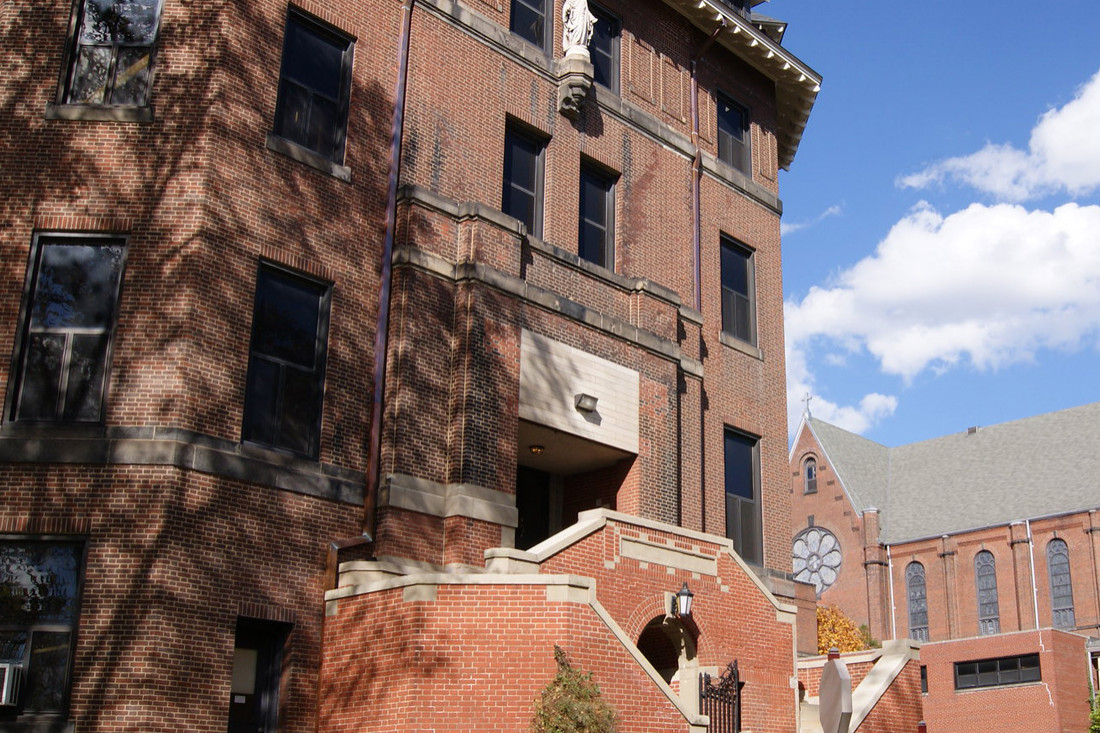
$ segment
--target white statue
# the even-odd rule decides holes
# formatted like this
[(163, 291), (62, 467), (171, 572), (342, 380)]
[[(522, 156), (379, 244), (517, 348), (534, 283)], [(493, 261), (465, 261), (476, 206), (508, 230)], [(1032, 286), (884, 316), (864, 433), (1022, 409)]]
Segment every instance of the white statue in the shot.
[(566, 55), (579, 55), (588, 56), (588, 46), (593, 33), (593, 27), (596, 21), (588, 6), (587, 0), (565, 0), (563, 4), (562, 18), (563, 22), (563, 50)]

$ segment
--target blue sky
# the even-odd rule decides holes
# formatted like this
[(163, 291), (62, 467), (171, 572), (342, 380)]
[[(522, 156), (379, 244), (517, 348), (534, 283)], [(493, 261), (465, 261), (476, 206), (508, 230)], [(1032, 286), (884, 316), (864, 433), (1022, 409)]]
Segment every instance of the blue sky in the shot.
[(905, 0), (773, 0), (755, 9), (790, 23), (783, 45), (825, 77), (792, 169), (781, 176), (789, 429), (796, 429), (808, 392), (813, 415), (891, 447), (1100, 400), (1100, 42), (1099, 0), (912, 2)]

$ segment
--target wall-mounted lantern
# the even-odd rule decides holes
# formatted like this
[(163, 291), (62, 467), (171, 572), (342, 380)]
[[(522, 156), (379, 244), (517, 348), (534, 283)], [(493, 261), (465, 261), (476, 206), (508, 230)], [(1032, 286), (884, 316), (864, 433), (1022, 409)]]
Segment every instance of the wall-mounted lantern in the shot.
[(670, 615), (677, 617), (690, 618), (692, 613), (693, 593), (689, 588), (685, 580), (681, 589), (672, 596)]

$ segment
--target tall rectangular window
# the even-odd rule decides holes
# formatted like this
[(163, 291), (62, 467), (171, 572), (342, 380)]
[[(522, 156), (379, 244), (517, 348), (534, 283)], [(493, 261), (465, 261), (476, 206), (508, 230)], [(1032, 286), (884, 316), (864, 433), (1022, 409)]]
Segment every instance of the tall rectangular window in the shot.
[(762, 564), (762, 544), (758, 438), (727, 428), (724, 434), (725, 505), (726, 509), (726, 536), (733, 541), (735, 551), (749, 563)]
[(986, 550), (978, 552), (975, 558), (975, 571), (978, 602), (979, 634), (987, 635), (1000, 633), (999, 618), (999, 605), (994, 554)]
[(337, 30), (292, 8), (287, 18), (274, 127), (275, 134), (327, 160), (341, 164), (344, 158), (351, 80), (353, 40)]
[(909, 621), (909, 637), (918, 641), (929, 642), (929, 634), (926, 579), (924, 565), (914, 560), (907, 565), (905, 574), (907, 601)]
[(24, 308), (25, 318), (17, 347), (15, 387), (11, 418), (17, 421), (96, 423), (102, 421), (111, 343), (117, 317), (117, 308), (126, 248), (122, 239), (109, 238), (39, 235), (33, 248), (28, 280), (28, 295)]
[(751, 163), (749, 115), (747, 109), (720, 92), (717, 97), (718, 119), (718, 158), (746, 175), (751, 175)]
[(81, 569), (83, 565), (83, 542), (12, 539), (2, 539), (0, 543), (0, 662), (20, 664), (24, 682), (18, 706), (23, 713), (61, 714), (67, 710), (70, 690), (74, 635), (79, 615)]
[(582, 163), (580, 177), (579, 228), (578, 236), (580, 257), (608, 269), (614, 268), (614, 177), (590, 164)]
[(613, 92), (618, 93), (620, 88), (620, 70), (619, 61), (621, 29), (621, 21), (599, 6), (590, 5), (591, 12), (596, 19), (593, 29), (593, 33), (589, 46), (590, 55), (594, 70), (594, 81), (608, 88)]
[(510, 21), (510, 31), (545, 50), (550, 50), (550, 31), (551, 25), (547, 13), (547, 0), (511, 0)]
[(245, 399), (243, 439), (316, 459), (319, 447), (330, 295), (330, 286), (264, 265), (259, 272), (256, 291), (249, 368)]
[(545, 144), (531, 135), (510, 125), (506, 131), (505, 138), (502, 211), (524, 223), (532, 236), (542, 238), (543, 164)]
[(721, 280), (722, 330), (733, 337), (753, 345), (756, 345), (754, 253), (749, 249), (724, 236), (721, 243)]
[(1076, 627), (1068, 546), (1066, 542), (1058, 537), (1050, 541), (1047, 546), (1048, 564), (1048, 570), (1051, 592), (1052, 619), (1054, 628), (1071, 629)]
[(76, 5), (75, 34), (63, 89), (62, 102), (69, 104), (132, 106), (148, 106), (153, 66), (163, 0), (81, 0)]
[(290, 629), (290, 625), (241, 617), (236, 626), (229, 712), (228, 733), (276, 733), (278, 721), (279, 682), (282, 668), (283, 652)]

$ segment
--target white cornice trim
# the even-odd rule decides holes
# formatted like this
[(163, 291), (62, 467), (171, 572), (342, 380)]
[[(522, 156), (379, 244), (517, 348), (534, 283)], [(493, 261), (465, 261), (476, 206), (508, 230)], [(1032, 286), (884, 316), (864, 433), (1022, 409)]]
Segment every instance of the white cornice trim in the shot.
[(713, 32), (718, 24), (725, 23), (727, 30), (718, 36), (717, 42), (747, 62), (776, 84), (777, 110), (777, 135), (779, 147), (779, 166), (787, 170), (795, 155), (822, 81), (821, 75), (762, 32), (748, 20), (716, 0), (663, 0), (707, 35)]

